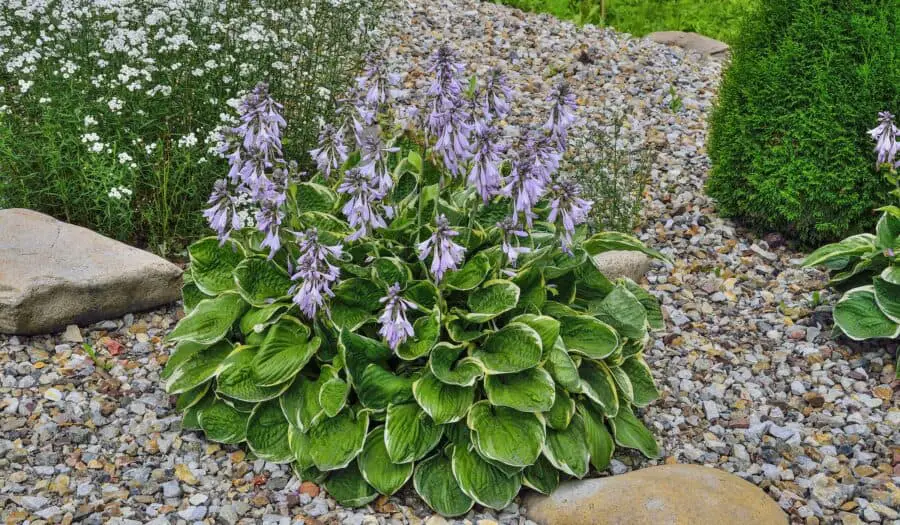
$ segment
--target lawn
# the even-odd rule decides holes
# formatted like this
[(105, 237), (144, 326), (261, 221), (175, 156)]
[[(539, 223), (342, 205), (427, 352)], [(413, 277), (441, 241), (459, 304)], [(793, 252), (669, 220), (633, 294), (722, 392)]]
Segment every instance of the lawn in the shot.
[[(733, 42), (738, 33), (740, 22), (744, 15), (754, 7), (759, 0), (606, 0), (605, 21), (601, 15), (600, 0), (500, 0), (502, 3), (530, 11), (548, 12), (558, 17), (584, 21), (600, 25), (606, 24), (618, 30), (640, 36), (656, 31), (676, 30), (697, 32), (729, 43)], [(589, 13), (587, 17), (580, 16), (580, 12)]]

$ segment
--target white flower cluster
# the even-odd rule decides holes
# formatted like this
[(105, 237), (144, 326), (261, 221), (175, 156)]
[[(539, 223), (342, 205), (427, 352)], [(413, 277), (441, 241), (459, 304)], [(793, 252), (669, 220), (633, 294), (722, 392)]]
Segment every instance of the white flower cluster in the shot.
[(107, 195), (109, 198), (117, 200), (129, 199), (132, 195), (132, 190), (126, 187), (122, 186), (118, 186), (110, 189)]

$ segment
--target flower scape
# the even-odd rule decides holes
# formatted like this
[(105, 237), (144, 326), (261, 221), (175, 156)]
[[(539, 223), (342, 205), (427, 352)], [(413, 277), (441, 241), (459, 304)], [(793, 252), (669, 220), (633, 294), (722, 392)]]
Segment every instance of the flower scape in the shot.
[[(664, 321), (656, 298), (628, 278), (610, 280), (598, 270), (594, 257), (609, 250), (637, 250), (659, 259), (663, 256), (628, 235), (606, 231), (589, 236), (584, 223), (591, 203), (579, 196), (579, 187), (559, 173), (570, 126), (577, 119), (575, 95), (560, 81), (549, 94), (547, 123), (510, 144), (496, 126), (514, 102), (501, 69), (468, 80), (454, 50), (444, 45), (432, 54), (428, 90), (416, 94), (400, 89), (400, 77), (381, 62), (372, 59), (333, 123), (322, 126), (319, 146), (311, 152), (317, 172), (303, 175), (284, 159), (280, 135), (288, 124), (265, 84), (258, 85), (240, 104), (239, 124), (229, 131), (223, 151), (231, 170), (215, 187), (206, 216), (217, 235), (192, 244), (184, 294), (185, 315), (168, 338), (177, 344), (162, 375), (168, 392), (177, 395), (185, 429), (200, 429), (213, 441), (245, 444), (261, 460), (291, 464), (300, 478), (322, 484), (341, 505), (360, 506), (410, 483), (429, 506), (445, 517), (465, 514), (477, 503), (497, 510), (508, 506), (523, 485), (550, 494), (563, 479), (607, 468), (617, 446), (635, 449), (649, 457), (658, 457), (658, 444), (634, 412), (659, 397), (642, 352)], [(254, 211), (253, 227), (238, 214), (249, 205)]]

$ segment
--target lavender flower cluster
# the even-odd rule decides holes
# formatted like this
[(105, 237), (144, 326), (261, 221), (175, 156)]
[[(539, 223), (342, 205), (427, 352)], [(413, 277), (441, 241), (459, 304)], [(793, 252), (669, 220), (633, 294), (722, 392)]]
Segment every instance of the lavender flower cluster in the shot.
[[(431, 55), (428, 70), (433, 78), (423, 97), (423, 112), (413, 104), (397, 104), (401, 77), (391, 72), (383, 61), (373, 59), (357, 80), (357, 86), (340, 110), (340, 124), (322, 126), (318, 146), (309, 152), (325, 182), (338, 178), (333, 187), (346, 198), (341, 210), (353, 232), (344, 239), (350, 243), (373, 237), (377, 230), (387, 228), (395, 210), (387, 202), (395, 184), (390, 162), (392, 154), (400, 150), (389, 137), (392, 131), (408, 128), (409, 121), (418, 122), (426, 152), (439, 159), (444, 167), (439, 186), (440, 192), (458, 182), (472, 188), (482, 206), (509, 200), (509, 215), (497, 225), (502, 239), (501, 247), (511, 268), (531, 248), (526, 245), (541, 202), (549, 201), (548, 221), (557, 225), (561, 250), (571, 255), (576, 226), (585, 222), (592, 202), (581, 198), (578, 185), (556, 175), (567, 146), (569, 129), (575, 121), (576, 97), (565, 82), (558, 83), (548, 95), (549, 116), (543, 127), (531, 131), (514, 147), (506, 142), (499, 131), (500, 122), (508, 116), (513, 95), (502, 69), (489, 69), (484, 82), (466, 90), (462, 76), (465, 69), (454, 50), (444, 44)], [(285, 124), (280, 112), (282, 107), (271, 99), (264, 83), (259, 85), (246, 97), (240, 108), (240, 125), (230, 130), (226, 155), (231, 167), (228, 178), (217, 182), (206, 215), (223, 242), (233, 230), (240, 229), (235, 194), (245, 195), (256, 207), (256, 227), (266, 234), (262, 243), (272, 258), (281, 246), (279, 230), (283, 219), (287, 173), (280, 137)], [(312, 318), (320, 311), (328, 312), (326, 301), (341, 273), (335, 262), (344, 254), (342, 245), (325, 246), (314, 228), (295, 235), (300, 255), (292, 272), (294, 301), (306, 317)], [(429, 271), (435, 283), (440, 284), (448, 272), (460, 268), (465, 258), (465, 248), (456, 242), (460, 234), (436, 205), (431, 236), (419, 241), (415, 249), (421, 262), (430, 260)], [(401, 286), (396, 282), (382, 299), (381, 334), (394, 350), (414, 334), (405, 313), (415, 305), (403, 298)], [(358, 152), (360, 162), (338, 175), (353, 151)]]
[(894, 123), (894, 115), (887, 111), (879, 112), (879, 125), (868, 132), (872, 138), (876, 141), (876, 146), (874, 150), (877, 154), (876, 167), (879, 168), (885, 164), (893, 168), (900, 168), (900, 160), (895, 160), (897, 155), (900, 150), (900, 130)]

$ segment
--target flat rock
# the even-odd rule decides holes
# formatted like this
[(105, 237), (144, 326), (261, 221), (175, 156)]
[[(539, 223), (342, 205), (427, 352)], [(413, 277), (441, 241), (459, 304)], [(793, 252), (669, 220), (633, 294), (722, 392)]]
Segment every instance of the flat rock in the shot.
[(120, 316), (125, 313), (144, 310), (176, 301), (180, 296), (181, 269), (162, 258), (103, 236), (87, 229), (62, 222), (43, 214), (25, 209), (0, 209), (0, 332), (18, 334), (48, 333), (62, 329), (71, 324), (84, 324)]
[(705, 56), (713, 58), (720, 59), (727, 57), (729, 50), (729, 46), (723, 42), (714, 39), (697, 33), (677, 31), (664, 31), (647, 34), (646, 38), (661, 44), (680, 47), (688, 50), (695, 51)]
[(527, 517), (542, 525), (566, 525), (611, 524), (648, 525), (680, 524), (689, 525), (717, 525), (729, 523), (744, 523), (758, 525), (786, 525), (788, 518), (778, 505), (756, 486), (724, 471), (696, 465), (662, 465), (639, 470), (624, 475), (563, 483), (551, 496), (532, 494), (526, 498)]
[(640, 252), (634, 251), (622, 251), (616, 250), (614, 251), (604, 252), (594, 256), (594, 260), (598, 269), (610, 280), (614, 280), (620, 277), (627, 277), (634, 281), (639, 283), (644, 275), (649, 271), (650, 265), (650, 258), (646, 255)]

